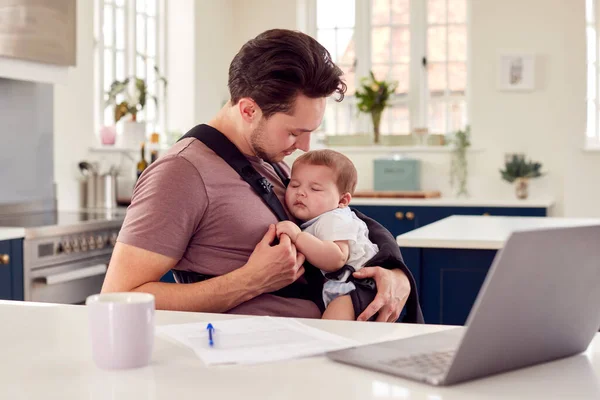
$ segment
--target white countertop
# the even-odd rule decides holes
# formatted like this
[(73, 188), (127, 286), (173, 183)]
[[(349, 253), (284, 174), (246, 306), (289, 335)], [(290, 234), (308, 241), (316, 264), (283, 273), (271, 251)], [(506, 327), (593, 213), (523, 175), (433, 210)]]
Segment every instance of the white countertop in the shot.
[(11, 228), (13, 227), (6, 228), (0, 227), (0, 241), (7, 240), (24, 238), (25, 234), (25, 229), (23, 228)]
[(504, 199), (500, 198), (466, 198), (446, 197), (422, 199), (417, 199), (403, 198), (399, 199), (379, 198), (368, 198), (353, 198), (351, 202), (351, 206), (356, 205), (406, 206), (436, 206), (459, 207), (498, 207), (521, 208), (551, 208), (555, 203), (554, 199), (548, 198), (535, 198), (523, 200), (519, 200), (515, 198), (508, 198)]
[(546, 228), (593, 225), (600, 224), (600, 219), (548, 217), (519, 217), (497, 216), (462, 216), (454, 215), (398, 236), (396, 241), (400, 247), (475, 249), (501, 249), (512, 232), (522, 230), (541, 229)]
[[(87, 321), (87, 309), (83, 306), (53, 305), (0, 301), (0, 317), (3, 327), (0, 331), (0, 350), (3, 360), (0, 364), (0, 391), (5, 399), (46, 399), (58, 396), (63, 400), (78, 399), (169, 399), (293, 399), (388, 399), (458, 400), (507, 399), (543, 399), (600, 398), (600, 336), (596, 337), (585, 354), (566, 359), (444, 388), (438, 388), (384, 374), (336, 363), (323, 357), (316, 357), (251, 366), (205, 367), (191, 350), (157, 336), (151, 365), (141, 369), (118, 371), (104, 371), (97, 368), (92, 362)], [(302, 320), (310, 325), (366, 343), (402, 338), (449, 328), (431, 325), (391, 324), (313, 320)], [(227, 315), (157, 311), (156, 325), (208, 321), (235, 317)]]

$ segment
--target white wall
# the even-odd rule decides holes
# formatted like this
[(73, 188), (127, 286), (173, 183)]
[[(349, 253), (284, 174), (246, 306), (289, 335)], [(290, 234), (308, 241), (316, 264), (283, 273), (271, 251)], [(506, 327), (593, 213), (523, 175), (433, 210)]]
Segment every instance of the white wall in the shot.
[(94, 142), (94, 70), (93, 1), (87, 0), (77, 0), (77, 52), (76, 67), (70, 68), (68, 80), (65, 85), (55, 85), (54, 92), (54, 161), (55, 181), (57, 188), (58, 207), (64, 209), (73, 209), (79, 206), (78, 182), (78, 162), (88, 158), (88, 149)]

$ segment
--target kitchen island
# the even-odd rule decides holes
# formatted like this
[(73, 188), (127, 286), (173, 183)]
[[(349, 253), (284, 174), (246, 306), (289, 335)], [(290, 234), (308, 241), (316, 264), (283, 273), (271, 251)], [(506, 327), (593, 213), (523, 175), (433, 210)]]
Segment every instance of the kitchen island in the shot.
[(476, 216), (455, 215), (398, 236), (397, 241), (406, 262), (415, 277), (426, 323), (460, 325), (464, 324), (497, 251), (501, 249), (512, 232), (523, 230), (592, 225), (600, 224), (600, 219), (540, 217)]
[[(434, 387), (393, 376), (336, 363), (322, 356), (255, 365), (236, 365), (207, 368), (190, 349), (156, 336), (151, 364), (141, 369), (107, 371), (98, 369), (92, 361), (89, 334), (87, 308), (82, 306), (0, 301), (0, 320), (4, 323), (0, 333), (0, 350), (4, 361), (0, 367), (0, 393), (2, 398), (11, 400), (60, 398), (64, 400), (97, 399), (127, 400), (136, 399), (291, 399), (412, 399), (433, 400), (532, 399), (600, 399), (600, 336), (596, 337), (584, 354), (445, 388)], [(300, 320), (310, 326), (349, 338), (364, 344), (403, 338), (450, 328), (430, 325), (314, 320)], [(214, 323), (227, 318), (238, 318), (234, 315), (156, 311), (156, 325), (196, 322)]]

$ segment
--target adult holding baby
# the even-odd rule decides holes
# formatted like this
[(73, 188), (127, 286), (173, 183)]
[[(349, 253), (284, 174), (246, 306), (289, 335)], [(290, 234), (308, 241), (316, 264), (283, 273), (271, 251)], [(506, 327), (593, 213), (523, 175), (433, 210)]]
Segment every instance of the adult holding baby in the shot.
[[(326, 49), (308, 35), (288, 30), (270, 30), (247, 42), (233, 59), (229, 71), (230, 100), (208, 124), (196, 127), (142, 174), (137, 184), (107, 272), (102, 292), (139, 291), (154, 294), (158, 309), (319, 318), (324, 310), (322, 299), (323, 275), (305, 262), (305, 257), (284, 233), (276, 244), (275, 224), (282, 219), (294, 219), (284, 205), (286, 178), (290, 171), (282, 159), (297, 149), (309, 151), (310, 134), (320, 126), (325, 111), (326, 97), (336, 94), (341, 102), (346, 89), (341, 70), (333, 63)], [(356, 273), (356, 278), (372, 278), (377, 284), (377, 296), (357, 319), (366, 320), (377, 314), (377, 321), (395, 322), (408, 300), (406, 321), (423, 322), (414, 281), (405, 265), (393, 237), (375, 221), (366, 219), (371, 238), (381, 249), (369, 265)], [(270, 207), (259, 193), (218, 152), (229, 145), (229, 154), (241, 153), (247, 165), (240, 170), (255, 171), (266, 179), (260, 182), (272, 201), (281, 205)], [(180, 284), (160, 282), (160, 278), (170, 270), (175, 270)], [(221, 142), (217, 149), (207, 140), (195, 140), (202, 135)]]

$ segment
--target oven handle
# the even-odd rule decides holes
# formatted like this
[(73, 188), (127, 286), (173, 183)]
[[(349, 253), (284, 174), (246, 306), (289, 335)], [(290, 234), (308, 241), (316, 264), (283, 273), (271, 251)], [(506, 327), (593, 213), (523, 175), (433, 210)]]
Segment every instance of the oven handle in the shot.
[(58, 273), (40, 277), (39, 279), (45, 282), (45, 284), (50, 285), (58, 284), (73, 281), (80, 279), (96, 276), (105, 274), (107, 270), (107, 264), (98, 264), (87, 267), (60, 273)]

